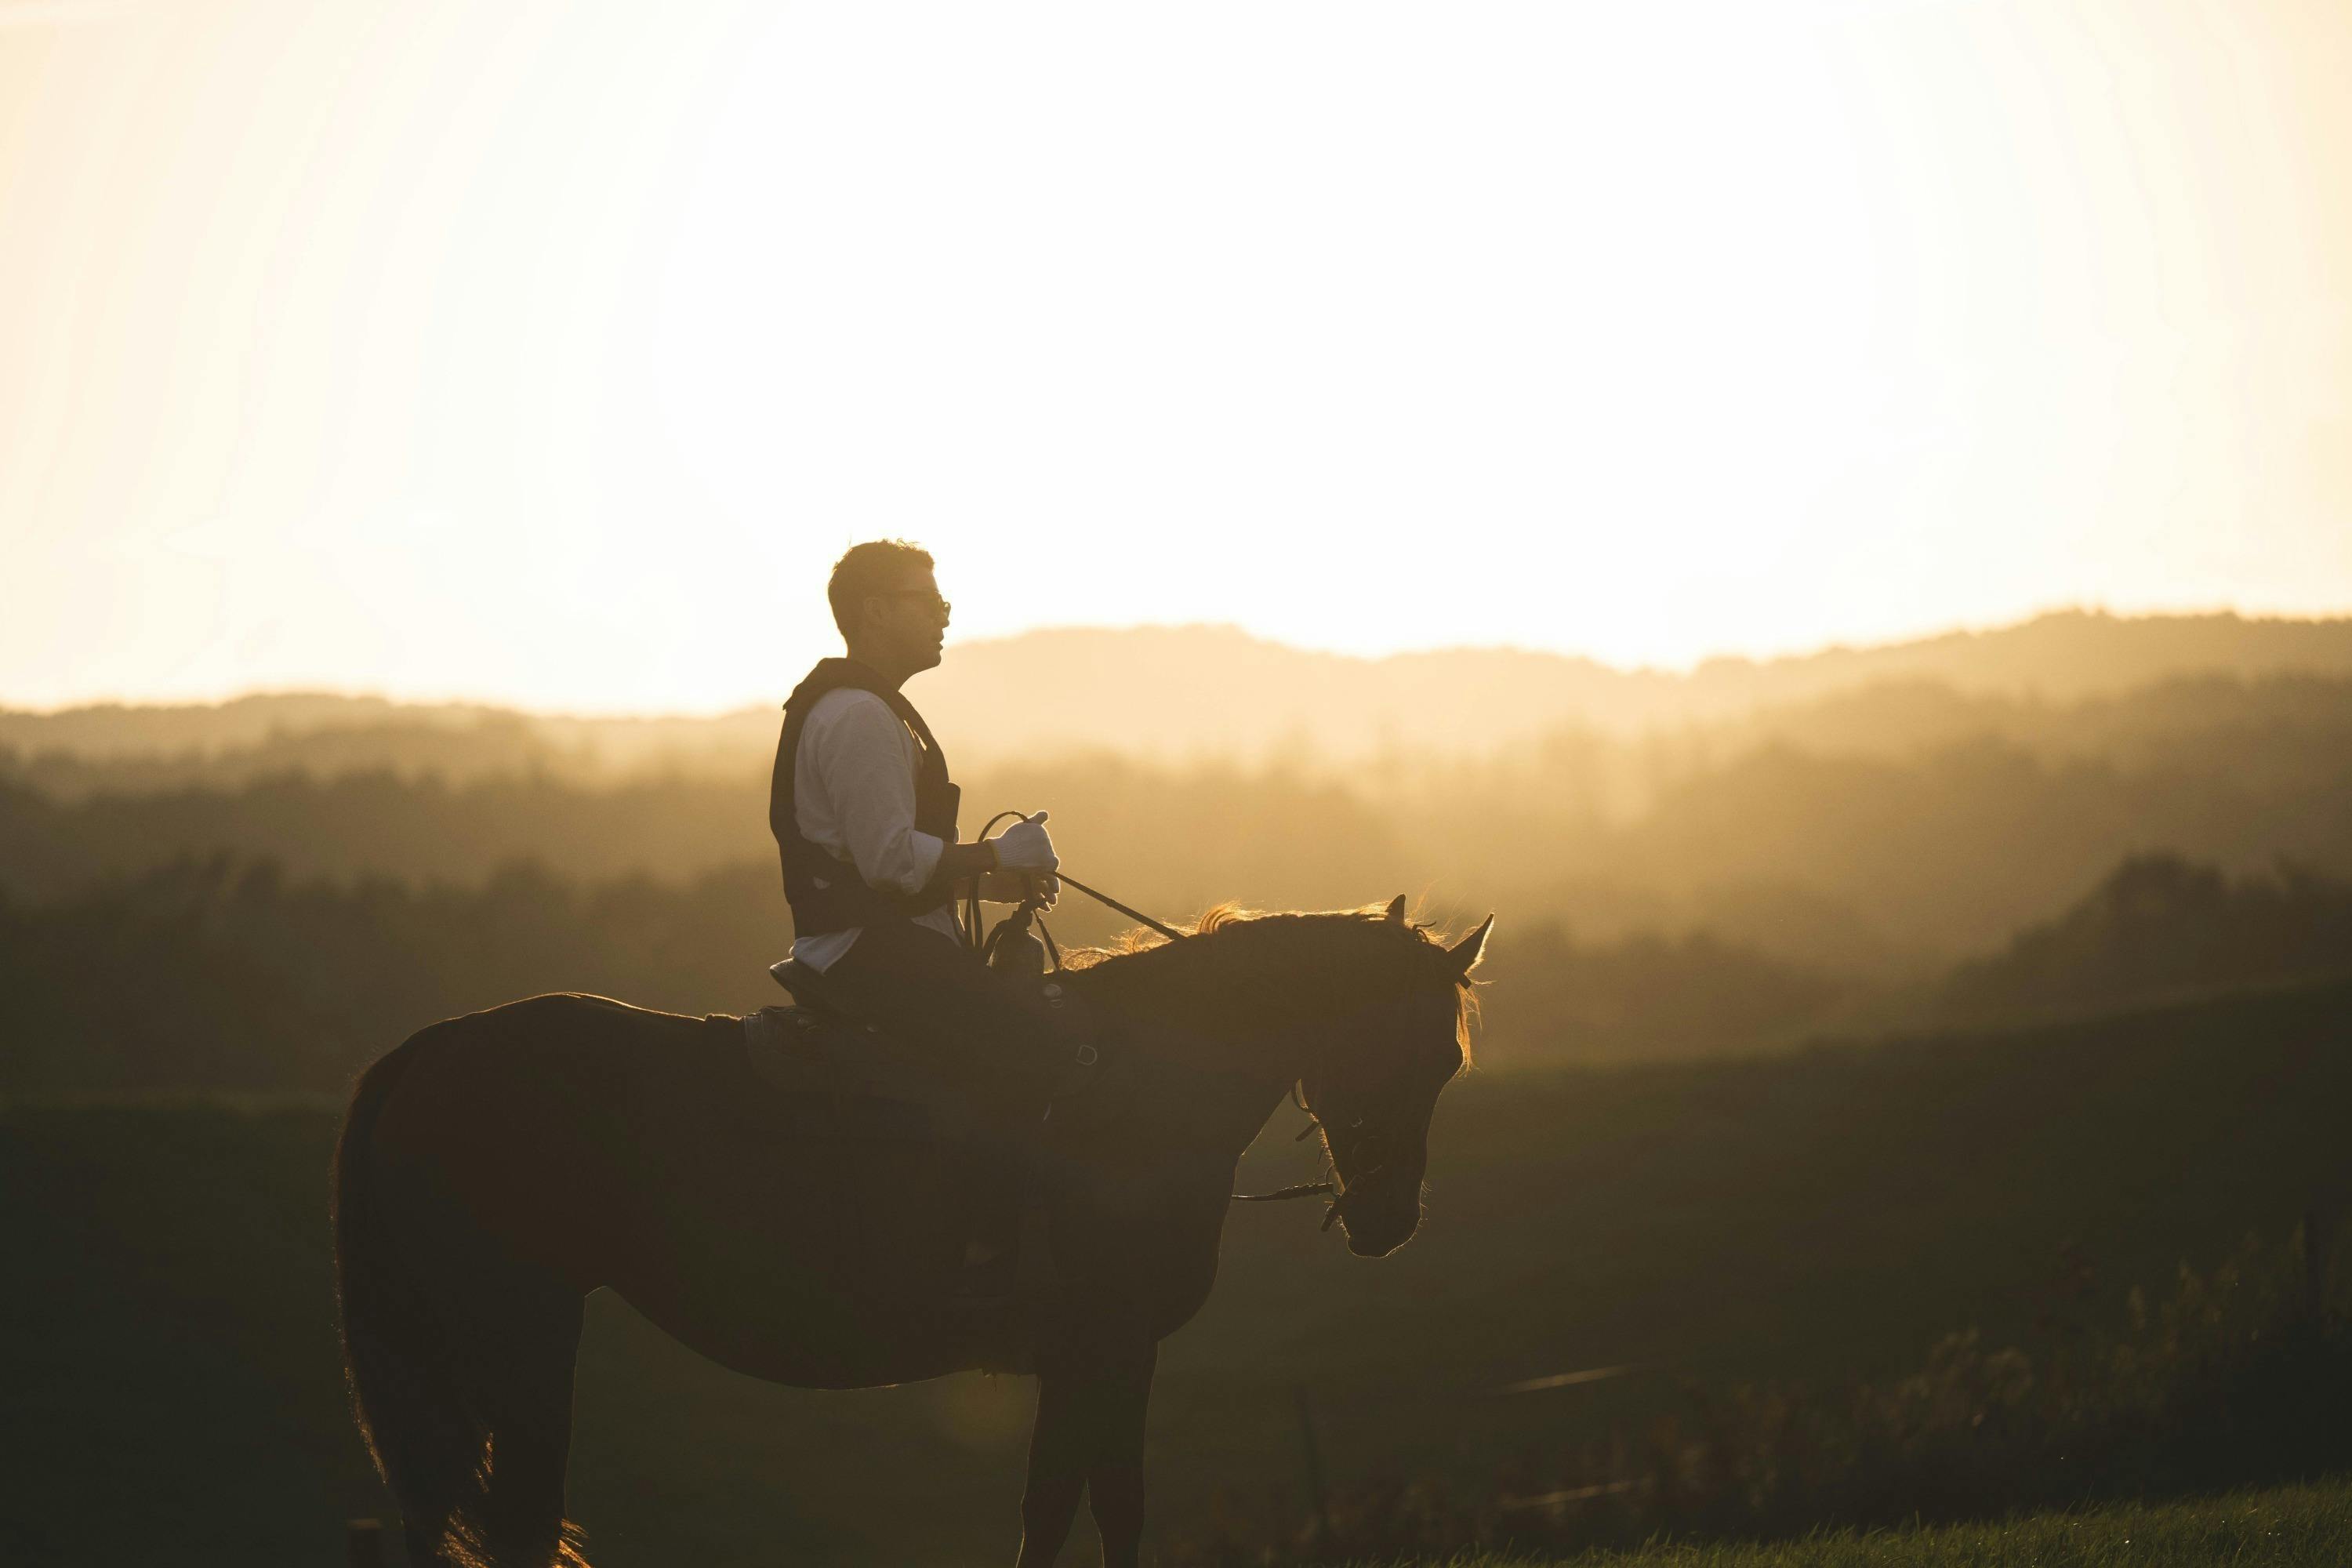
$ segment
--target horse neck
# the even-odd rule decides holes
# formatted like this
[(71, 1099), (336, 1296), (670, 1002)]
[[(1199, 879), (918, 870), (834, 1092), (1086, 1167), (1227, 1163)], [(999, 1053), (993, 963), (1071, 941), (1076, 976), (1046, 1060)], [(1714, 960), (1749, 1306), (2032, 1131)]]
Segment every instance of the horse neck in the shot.
[(1331, 1005), (1327, 998), (1318, 1003), (1270, 946), (1240, 931), (1222, 931), (1103, 961), (1076, 975), (1084, 994), (1097, 1006), (1146, 1026), (1156, 1047), (1181, 1067), (1234, 1085), (1236, 1152), (1255, 1135), (1305, 1068), (1306, 1041)]

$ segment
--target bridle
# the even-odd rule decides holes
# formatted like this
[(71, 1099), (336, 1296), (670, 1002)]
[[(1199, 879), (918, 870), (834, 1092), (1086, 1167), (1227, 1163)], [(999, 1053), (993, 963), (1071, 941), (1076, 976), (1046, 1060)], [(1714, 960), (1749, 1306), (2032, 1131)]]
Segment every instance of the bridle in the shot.
[[(1358, 1174), (1344, 1189), (1337, 1179), (1337, 1152), (1331, 1156), (1334, 1179), (1294, 1184), (1264, 1194), (1230, 1194), (1230, 1202), (1274, 1202), (1325, 1194), (1331, 1194), (1320, 1229), (1326, 1232), (1342, 1216), (1349, 1192), (1386, 1168), (1385, 1147), (1375, 1131), (1356, 1142), (1359, 1149), (1368, 1144), (1383, 1157)], [(1059, 881), (1175, 942), (1190, 936), (1057, 869), (1054, 874)], [(966, 940), (983, 953), (1008, 927), (1012, 916), (981, 942), (978, 887), (976, 878), (967, 900)], [(1061, 952), (1043, 920), (1043, 908), (1032, 895), (1017, 908), (1033, 918), (1045, 945), (1055, 972), (1062, 970)], [(1326, 1124), (1307, 1100), (1303, 1078), (1292, 1084), (1292, 1099), (1311, 1120), (1292, 1140), (1301, 1142)], [(980, 831), (983, 840), (1000, 821), (1030, 814), (1010, 811), (997, 813)], [(1360, 1115), (1350, 1123), (1350, 1131), (1364, 1126)]]
[[(1364, 1132), (1354, 1142), (1354, 1150), (1366, 1153), (1370, 1161), (1344, 1187), (1337, 1179), (1337, 1152), (1322, 1117), (1307, 1100), (1303, 1078), (1293, 1083), (1292, 1100), (1311, 1120), (1294, 1136), (1293, 1142), (1301, 1142), (1318, 1131), (1324, 1130), (1335, 1179), (1296, 1184), (1260, 1194), (1232, 1194), (1231, 1202), (1268, 1202), (1329, 1194), (1330, 1200), (1319, 1229), (1324, 1232), (1343, 1216), (1348, 1197), (1389, 1167), (1388, 1150), (1383, 1135), (1376, 1131)], [(1358, 1115), (1348, 1125), (1351, 1133), (1364, 1128), (1365, 1118)]]

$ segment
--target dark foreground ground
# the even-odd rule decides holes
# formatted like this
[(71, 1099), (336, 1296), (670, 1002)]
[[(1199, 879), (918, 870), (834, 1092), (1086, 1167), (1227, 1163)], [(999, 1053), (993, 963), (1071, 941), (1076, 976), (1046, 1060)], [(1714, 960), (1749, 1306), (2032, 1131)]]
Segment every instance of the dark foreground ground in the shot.
[[(2043, 1333), (2073, 1314), (2118, 1314), (2129, 1285), (2160, 1286), (2181, 1259), (2210, 1262), (2251, 1230), (2274, 1236), (2346, 1194), (2352, 1103), (2352, 985), (2255, 994), (2024, 1033), (1822, 1050), (1775, 1060), (1537, 1075), (1476, 1074), (1447, 1093), (1433, 1136), (1429, 1221), (1414, 1244), (1383, 1263), (1350, 1261), (1304, 1207), (1241, 1208), (1232, 1216), (1219, 1294), (1166, 1352), (1151, 1438), (1156, 1519), (1176, 1527), (1222, 1506), (1303, 1510), (1296, 1389), (1308, 1393), (1332, 1479), (1484, 1469), (1521, 1448), (1577, 1438), (1664, 1407), (1683, 1379), (1830, 1378), (1912, 1364), (1942, 1332), (1975, 1323), (1997, 1339)], [(0, 1221), (7, 1274), (0, 1364), (0, 1562), (49, 1564), (326, 1564), (341, 1561), (342, 1520), (389, 1511), (343, 1412), (331, 1309), (325, 1179), (337, 1111), (320, 1104), (179, 1103), (0, 1106)], [(599, 1296), (583, 1352), (572, 1499), (602, 1568), (810, 1563), (969, 1563), (1009, 1561), (1029, 1388), (975, 1377), (865, 1394), (811, 1394), (753, 1384), (709, 1366)], [(1244, 1177), (1276, 1183), (1307, 1175), (1283, 1117)], [(1663, 1561), (1733, 1564), (1996, 1561), (1945, 1556), (1702, 1556)], [(1579, 1368), (1634, 1365), (1609, 1382), (1512, 1395), (1506, 1384)], [(2344, 1540), (2341, 1493), (2316, 1502)]]
[(1570, 1558), (1475, 1557), (1460, 1559), (1454, 1568), (2321, 1568), (2352, 1562), (2352, 1486), (2342, 1484), (2284, 1489), (2178, 1503), (2113, 1508), (1933, 1530), (1835, 1534), (1775, 1546), (1669, 1546)]

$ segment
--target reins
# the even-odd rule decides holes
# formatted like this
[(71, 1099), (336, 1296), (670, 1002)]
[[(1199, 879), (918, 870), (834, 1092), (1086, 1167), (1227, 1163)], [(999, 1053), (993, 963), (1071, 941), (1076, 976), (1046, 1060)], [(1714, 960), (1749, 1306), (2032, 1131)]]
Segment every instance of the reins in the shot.
[[(1261, 1194), (1230, 1194), (1231, 1202), (1274, 1202), (1328, 1194), (1333, 1195), (1321, 1227), (1326, 1232), (1339, 1216), (1344, 1196), (1335, 1180), (1294, 1184)], [(1175, 942), (1189, 936), (1058, 869), (1052, 873), (1059, 881)], [(1012, 917), (1002, 922), (984, 942), (980, 938), (978, 880), (975, 877), (967, 901), (967, 939), (984, 957), (1008, 927)], [(1060, 951), (1043, 919), (1043, 910), (1032, 896), (1019, 907), (1030, 912), (1050, 953), (1055, 973), (1062, 969)], [(1029, 814), (1014, 811), (999, 812), (981, 829), (981, 839), (1007, 816), (1025, 818)], [(1312, 1120), (1292, 1141), (1302, 1141), (1319, 1125), (1319, 1120)], [(1312, 1119), (1315, 1114), (1300, 1092), (1297, 1103)]]
[(1183, 939), (1185, 934), (1121, 902), (1063, 872), (1058, 871), (1054, 874), (1063, 882), (1111, 909), (1138, 921), (1172, 941)]
[(1337, 1184), (1328, 1181), (1291, 1185), (1265, 1194), (1230, 1194), (1230, 1202), (1262, 1202), (1279, 1201), (1335, 1192)]

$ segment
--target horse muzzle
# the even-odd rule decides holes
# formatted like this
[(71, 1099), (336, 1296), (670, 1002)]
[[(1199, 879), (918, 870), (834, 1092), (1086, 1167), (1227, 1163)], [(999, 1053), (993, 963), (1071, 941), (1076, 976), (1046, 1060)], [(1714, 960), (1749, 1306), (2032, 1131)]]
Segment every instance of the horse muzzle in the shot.
[(1421, 1216), (1419, 1173), (1385, 1172), (1351, 1184), (1336, 1201), (1336, 1215), (1344, 1231), (1350, 1255), (1366, 1258), (1382, 1258), (1403, 1245), (1416, 1233)]

